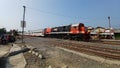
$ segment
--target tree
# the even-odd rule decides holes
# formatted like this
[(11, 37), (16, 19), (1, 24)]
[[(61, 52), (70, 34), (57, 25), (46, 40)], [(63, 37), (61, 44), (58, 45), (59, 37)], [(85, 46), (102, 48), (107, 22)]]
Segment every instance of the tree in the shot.
[(1, 28), (0, 31), (0, 36), (2, 34), (6, 34), (6, 29), (5, 28)]

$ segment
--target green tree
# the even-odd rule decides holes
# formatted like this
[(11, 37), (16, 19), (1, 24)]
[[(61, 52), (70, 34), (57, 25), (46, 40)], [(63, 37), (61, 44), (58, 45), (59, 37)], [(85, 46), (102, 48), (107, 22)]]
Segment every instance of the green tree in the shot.
[(6, 29), (5, 28), (1, 28), (0, 31), (0, 36), (2, 34), (6, 34)]

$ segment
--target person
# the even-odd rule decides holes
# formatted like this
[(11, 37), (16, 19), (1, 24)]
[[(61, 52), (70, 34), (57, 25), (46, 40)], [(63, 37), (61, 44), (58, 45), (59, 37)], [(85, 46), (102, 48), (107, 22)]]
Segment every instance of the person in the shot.
[(3, 33), (1, 36), (1, 42), (2, 44), (6, 44), (6, 37)]

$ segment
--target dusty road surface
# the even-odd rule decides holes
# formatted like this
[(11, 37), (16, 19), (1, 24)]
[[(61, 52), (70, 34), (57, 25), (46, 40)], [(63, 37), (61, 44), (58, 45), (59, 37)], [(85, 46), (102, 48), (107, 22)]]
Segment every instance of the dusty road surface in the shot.
[[(87, 45), (89, 44), (91, 45), (100, 46), (104, 47), (104, 46), (103, 44), (92, 43), (84, 42), (80, 42), (65, 40), (55, 39), (45, 38), (37, 37), (33, 37), (31, 38), (27, 38), (23, 40), (26, 42), (25, 45), (33, 46), (33, 47), (37, 48), (38, 51), (44, 58), (41, 59), (36, 56), (31, 54), (32, 53), (24, 53), (24, 55), (26, 59), (27, 63), (26, 68), (120, 68), (120, 65), (118, 64), (114, 64), (118, 62), (119, 63), (120, 60), (119, 60), (111, 62), (111, 61), (109, 62), (108, 60), (108, 63), (105, 57), (104, 60), (102, 60), (96, 57), (93, 57), (91, 60), (88, 55), (88, 57), (85, 57), (78, 54), (80, 53), (73, 51), (69, 50), (58, 47), (55, 45), (66, 45), (62, 43), (67, 43), (67, 45), (70, 44), (68, 45), (73, 45), (75, 43), (83, 44), (83, 43)], [(111, 48), (115, 48), (120, 49), (120, 46), (111, 46), (105, 45), (105, 46), (106, 47)], [(21, 46), (23, 45), (18, 43), (22, 42), (20, 41), (15, 42), (17, 43)], [(70, 43), (72, 42), (73, 44)], [(97, 60), (92, 60), (95, 59)]]

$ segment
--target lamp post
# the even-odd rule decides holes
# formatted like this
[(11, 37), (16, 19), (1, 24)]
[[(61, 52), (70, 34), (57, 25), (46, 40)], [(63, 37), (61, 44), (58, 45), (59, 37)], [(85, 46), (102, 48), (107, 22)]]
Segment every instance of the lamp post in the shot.
[(26, 6), (23, 6), (24, 9), (23, 14), (23, 21), (21, 22), (22, 32), (22, 43), (24, 43), (23, 38), (24, 40), (23, 34), (24, 36), (24, 29), (26, 25), (25, 18), (25, 10)]
[(109, 24), (110, 36), (110, 40), (112, 36), (111, 35), (111, 25), (110, 20), (110, 16), (108, 16)]
[(110, 17), (111, 16), (108, 16), (109, 24), (109, 30), (111, 28)]

